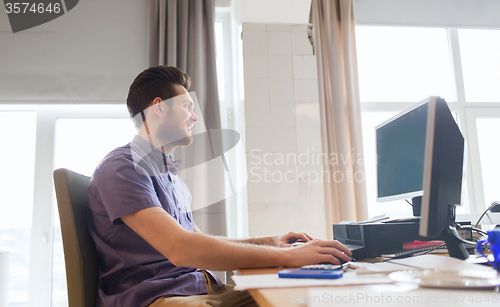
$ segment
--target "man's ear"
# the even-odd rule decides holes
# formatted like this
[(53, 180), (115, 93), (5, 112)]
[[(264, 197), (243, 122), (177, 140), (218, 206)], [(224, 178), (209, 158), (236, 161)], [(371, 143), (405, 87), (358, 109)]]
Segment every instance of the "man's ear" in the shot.
[(156, 97), (153, 101), (151, 106), (154, 113), (158, 115), (162, 115), (163, 109), (162, 103), (162, 99), (158, 97)]

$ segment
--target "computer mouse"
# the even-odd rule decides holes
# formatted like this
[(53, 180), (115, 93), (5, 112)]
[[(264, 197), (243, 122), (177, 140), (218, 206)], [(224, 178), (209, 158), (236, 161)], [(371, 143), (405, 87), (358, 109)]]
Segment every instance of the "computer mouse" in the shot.
[[(346, 261), (340, 258), (338, 258), (340, 262), (340, 264), (344, 264), (345, 263), (349, 261)], [(354, 262), (356, 261), (352, 256), (348, 257), (351, 259), (349, 262)]]
[[(340, 261), (340, 265), (342, 265), (348, 262), (355, 262), (356, 260), (352, 257), (350, 257), (351, 260), (350, 261), (346, 261), (340, 258), (336, 258)], [(329, 262), (322, 262), (317, 265), (335, 265)]]

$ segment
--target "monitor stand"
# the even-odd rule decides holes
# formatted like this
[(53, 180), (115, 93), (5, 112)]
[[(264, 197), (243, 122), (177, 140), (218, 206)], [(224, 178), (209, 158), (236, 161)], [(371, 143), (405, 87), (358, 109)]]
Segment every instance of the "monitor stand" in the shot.
[(412, 197), (412, 203), (411, 203), (413, 210), (413, 216), (416, 217), (420, 217), (421, 215), (421, 210), (422, 196)]
[[(455, 237), (460, 235), (453, 226), (449, 226), (449, 228), (444, 230), (441, 236), (440, 236), (445, 242), (448, 250), (449, 256), (455, 258), (463, 260), (468, 259), (469, 255), (468, 251), (467, 251), (464, 243)], [(453, 233), (456, 232), (456, 235)]]
[[(455, 258), (463, 260), (467, 259), (470, 256), (464, 244), (465, 240), (460, 237), (456, 228), (455, 217), (455, 206), (451, 205), (449, 207), (449, 226), (445, 229), (443, 231), (439, 237), (445, 241), (449, 254), (449, 256)], [(472, 241), (471, 244), (475, 244)]]

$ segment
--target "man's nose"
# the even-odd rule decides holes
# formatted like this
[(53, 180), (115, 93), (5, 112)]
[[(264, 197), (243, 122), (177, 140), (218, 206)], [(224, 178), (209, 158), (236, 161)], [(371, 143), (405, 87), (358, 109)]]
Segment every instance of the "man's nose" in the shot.
[(192, 111), (191, 119), (194, 123), (198, 122), (199, 119), (197, 115), (193, 112)]

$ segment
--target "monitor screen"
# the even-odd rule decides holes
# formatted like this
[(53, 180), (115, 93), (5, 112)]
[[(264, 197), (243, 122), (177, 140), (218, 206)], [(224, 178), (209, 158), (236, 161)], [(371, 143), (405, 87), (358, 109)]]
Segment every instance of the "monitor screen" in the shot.
[(417, 197), (423, 195), (422, 190), (425, 148), (427, 123), (428, 99), (425, 100), (402, 112), (376, 127), (377, 171), (378, 201), (386, 201), (400, 199)]

